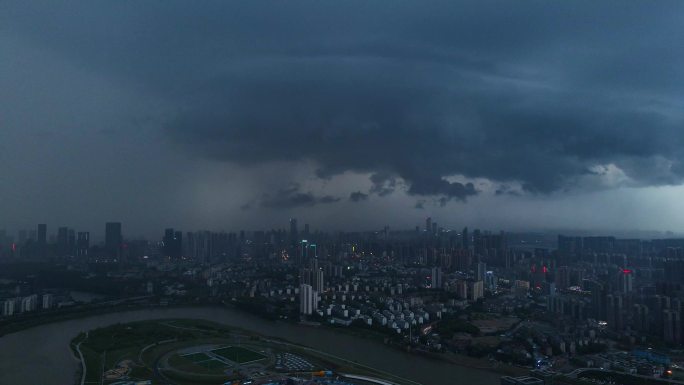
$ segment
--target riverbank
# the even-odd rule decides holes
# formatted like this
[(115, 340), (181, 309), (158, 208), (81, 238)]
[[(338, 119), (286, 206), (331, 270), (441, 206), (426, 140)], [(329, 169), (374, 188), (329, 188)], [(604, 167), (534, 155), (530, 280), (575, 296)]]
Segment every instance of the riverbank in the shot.
[(309, 328), (324, 328), (334, 332), (374, 341), (383, 344), (399, 351), (422, 356), (430, 359), (443, 361), (451, 364), (479, 370), (491, 371), (504, 375), (523, 375), (527, 373), (528, 369), (518, 367), (497, 362), (492, 362), (482, 358), (476, 358), (458, 354), (448, 353), (436, 353), (419, 350), (411, 349), (392, 343), (388, 343), (386, 335), (376, 331), (351, 327), (339, 327), (323, 323), (297, 323), (293, 321), (281, 320), (275, 320), (247, 310), (240, 306), (227, 302), (185, 303), (162, 306), (157, 304), (137, 303), (117, 301), (116, 306), (99, 304), (93, 305), (85, 305), (77, 309), (61, 312), (39, 314), (4, 325), (0, 324), (0, 337), (13, 333), (47, 324), (94, 316), (130, 311), (156, 309), (171, 309), (215, 307), (219, 309), (227, 308), (233, 311), (243, 312), (273, 322), (278, 322), (294, 324)]
[(368, 339), (358, 338), (324, 327), (308, 327), (290, 323), (269, 321), (236, 309), (214, 306), (201, 307), (155, 308), (88, 316), (44, 325), (5, 335), (0, 340), (0, 383), (60, 385), (72, 383), (80, 364), (73, 356), (69, 346), (70, 341), (80, 333), (118, 323), (167, 318), (204, 319), (253, 331), (260, 334), (306, 346), (322, 351), (421, 383), (452, 385), (454, 376), (474, 385), (498, 384), (499, 375), (493, 371), (471, 368), (406, 352)]

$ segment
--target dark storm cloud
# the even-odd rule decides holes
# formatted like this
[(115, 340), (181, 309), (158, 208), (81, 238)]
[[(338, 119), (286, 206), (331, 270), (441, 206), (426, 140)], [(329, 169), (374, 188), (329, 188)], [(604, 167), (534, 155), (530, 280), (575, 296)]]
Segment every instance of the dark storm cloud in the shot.
[(353, 202), (357, 202), (364, 201), (368, 199), (369, 195), (364, 193), (360, 191), (358, 191), (350, 193), (349, 200)]
[[(681, 184), (684, 177), (683, 92), (684, 47), (677, 41), (684, 31), (681, 19), (684, 3), (678, 2), (498, 2), (380, 2), (227, 3), (203, 2), (201, 6), (173, 2), (163, 7), (146, 4), (105, 3), (94, 6), (84, 3), (77, 20), (66, 6), (44, 13), (23, 10), (20, 14), (37, 14), (40, 20), (20, 28), (26, 36), (89, 66), (167, 99), (178, 106), (164, 132), (169, 138), (203, 157), (245, 165), (284, 161), (310, 161), (318, 166), (317, 176), (326, 178), (350, 171), (372, 174), (369, 193), (384, 196), (397, 189), (399, 180), (409, 195), (434, 197), (442, 205), (452, 199), (464, 200), (478, 192), (474, 185), (448, 178), (455, 175), (486, 178), (503, 183), (518, 182), (526, 191), (544, 193), (575, 188), (596, 188), (597, 168), (614, 165), (635, 185)], [(338, 201), (333, 197), (323, 197), (287, 188), (270, 195), (260, 203), (263, 207), (282, 208)]]
[(328, 195), (317, 196), (311, 192), (303, 192), (298, 184), (293, 184), (293, 185), (283, 188), (271, 193), (264, 193), (261, 200), (259, 202), (260, 207), (275, 209), (287, 209), (301, 207), (310, 207), (319, 204), (325, 204), (334, 203), (339, 201), (342, 199)]

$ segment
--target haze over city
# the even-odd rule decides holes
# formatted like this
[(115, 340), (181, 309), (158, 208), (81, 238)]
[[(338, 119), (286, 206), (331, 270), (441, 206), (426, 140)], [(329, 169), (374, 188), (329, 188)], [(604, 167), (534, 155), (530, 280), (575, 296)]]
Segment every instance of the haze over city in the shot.
[(522, 2), (392, 2), (201, 2), (27, 2), (0, 3), (0, 176), (1, 227), (14, 231), (41, 223), (96, 229), (105, 221), (124, 221), (128, 234), (152, 236), (165, 226), (230, 230), (280, 227), (295, 215), (322, 229), (410, 228), (428, 216), (440, 217), (445, 226), (460, 228), (465, 225), (511, 230), (577, 229), (593, 231), (648, 230), (681, 232), (684, 228), (682, 116), (684, 47), (678, 42), (684, 28), (682, 2)]
[(0, 384), (32, 385), (683, 385), (684, 379), (684, 1), (342, 0), (244, 1), (0, 0)]

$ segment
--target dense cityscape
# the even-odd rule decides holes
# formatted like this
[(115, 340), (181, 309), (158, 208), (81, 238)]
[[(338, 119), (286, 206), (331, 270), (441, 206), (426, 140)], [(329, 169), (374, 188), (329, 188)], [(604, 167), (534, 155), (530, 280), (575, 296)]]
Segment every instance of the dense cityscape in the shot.
[(414, 0), (388, 1), (348, 0), (60, 1), (0, 0), (0, 385), (684, 385), (684, 1)]
[(502, 383), (544, 384), (554, 378), (560, 383), (583, 376), (600, 379), (610, 372), (641, 378), (684, 379), (682, 342), (684, 239), (621, 239), (610, 236), (577, 236), (506, 233), (464, 228), (460, 230), (445, 229), (430, 217), (412, 230), (394, 230), (388, 227), (375, 231), (324, 233), (291, 219), (287, 228), (264, 231), (214, 232), (208, 231), (186, 232), (167, 227), (157, 240), (127, 239), (121, 222), (108, 222), (104, 228), (104, 242), (91, 242), (90, 233), (61, 226), (52, 232), (46, 224), (39, 224), (35, 230), (20, 230), (16, 237), (0, 231), (2, 250), (2, 328), (7, 329), (80, 311), (106, 311), (136, 307), (214, 304), (233, 307), (271, 319), (317, 327), (344, 328), (379, 339), (396, 348), (465, 365), (475, 365), (520, 374), (527, 368), (532, 379), (515, 376), (502, 377)]

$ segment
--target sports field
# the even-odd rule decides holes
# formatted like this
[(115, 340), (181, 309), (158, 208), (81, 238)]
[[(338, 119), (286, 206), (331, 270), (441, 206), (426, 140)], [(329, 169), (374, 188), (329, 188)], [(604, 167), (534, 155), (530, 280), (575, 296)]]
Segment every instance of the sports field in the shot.
[(178, 369), (189, 371), (194, 371), (202, 373), (222, 373), (225, 368), (227, 367), (226, 364), (217, 359), (203, 353), (191, 353), (193, 354), (181, 355), (183, 356), (175, 355), (168, 360), (170, 365)]
[(245, 348), (233, 346), (224, 347), (210, 351), (217, 355), (225, 358), (229, 360), (241, 364), (261, 360), (266, 358), (266, 356), (251, 350)]

